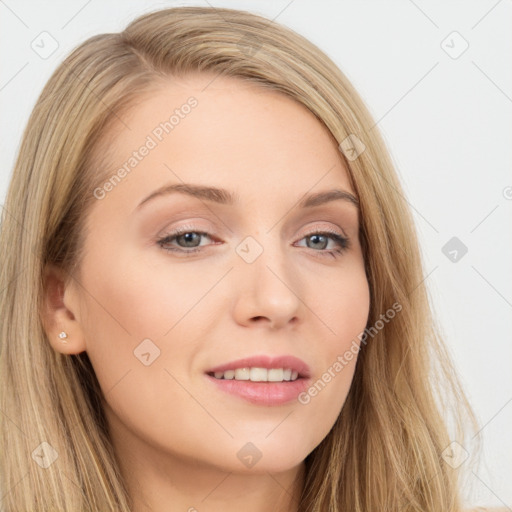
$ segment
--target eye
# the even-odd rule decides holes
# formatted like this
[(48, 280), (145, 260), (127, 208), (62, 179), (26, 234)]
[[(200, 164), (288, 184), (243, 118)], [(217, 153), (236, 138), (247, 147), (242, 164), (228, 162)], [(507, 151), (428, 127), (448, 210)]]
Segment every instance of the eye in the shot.
[[(193, 227), (189, 226), (184, 226), (170, 233), (157, 241), (157, 243), (164, 251), (185, 255), (202, 251), (200, 243), (202, 237), (213, 238), (209, 233), (197, 230)], [(301, 240), (309, 239), (312, 243), (307, 243), (307, 247), (315, 249), (315, 245), (320, 246), (320, 251), (313, 251), (320, 253), (319, 256), (330, 256), (336, 259), (350, 247), (350, 240), (339, 232), (332, 230), (325, 231), (317, 231), (311, 232), (304, 236)], [(332, 240), (336, 246), (330, 250), (326, 250), (325, 244)], [(178, 246), (170, 246), (171, 242), (176, 242)]]
[[(194, 253), (200, 251), (200, 245), (198, 245), (202, 237), (206, 237), (211, 238), (207, 232), (198, 231), (193, 227), (184, 226), (178, 229), (159, 240), (157, 242), (165, 251), (181, 253)], [(172, 241), (176, 241), (184, 244), (180, 247), (167, 247)]]
[(336, 231), (326, 230), (328, 231), (317, 231), (307, 234), (300, 240), (309, 239), (312, 243), (307, 245), (308, 247), (315, 246), (317, 243), (325, 249), (324, 245), (328, 243), (329, 239), (334, 241), (338, 246), (329, 251), (321, 251), (321, 255), (329, 255), (335, 259), (349, 249), (350, 245), (349, 239)]

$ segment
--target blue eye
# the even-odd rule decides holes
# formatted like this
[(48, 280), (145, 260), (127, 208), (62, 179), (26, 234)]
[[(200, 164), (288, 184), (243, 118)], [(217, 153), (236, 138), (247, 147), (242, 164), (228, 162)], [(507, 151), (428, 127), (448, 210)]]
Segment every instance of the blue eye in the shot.
[[(173, 232), (158, 240), (157, 243), (164, 251), (186, 255), (202, 251), (200, 243), (202, 237), (212, 238), (208, 232), (196, 231), (191, 227), (183, 227)], [(324, 245), (329, 239), (333, 241), (338, 245), (335, 249), (327, 250), (323, 246), (323, 250), (314, 252), (320, 252), (322, 256), (330, 256), (335, 259), (350, 248), (350, 242), (348, 238), (335, 231), (318, 231), (312, 232), (304, 236), (301, 240), (308, 239), (312, 240), (314, 244)], [(179, 247), (173, 246), (169, 247), (169, 244), (174, 241), (188, 245), (182, 245)]]
[(300, 240), (307, 239), (312, 240), (314, 244), (318, 243), (322, 244), (330, 239), (335, 241), (337, 243), (337, 247), (331, 250), (327, 251), (319, 251), (325, 256), (329, 255), (334, 258), (338, 257), (342, 254), (350, 247), (350, 243), (348, 238), (334, 231), (324, 231), (322, 232), (316, 232), (310, 233)]

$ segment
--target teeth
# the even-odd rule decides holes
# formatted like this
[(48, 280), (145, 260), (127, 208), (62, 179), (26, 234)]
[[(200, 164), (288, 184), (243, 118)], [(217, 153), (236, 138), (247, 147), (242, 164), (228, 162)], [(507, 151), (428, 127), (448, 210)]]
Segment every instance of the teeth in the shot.
[(283, 375), (285, 370), (281, 369), (269, 369), (268, 371), (267, 380), (273, 382), (279, 382), (284, 380)]
[(250, 369), (250, 380), (258, 382), (263, 381), (267, 381), (268, 379), (268, 370), (265, 368), (261, 368), (255, 367)]
[(290, 369), (277, 368), (269, 369), (257, 367), (252, 367), (250, 368), (239, 368), (235, 370), (228, 370), (224, 372), (215, 372), (214, 375), (216, 379), (233, 380), (241, 380), (257, 382), (272, 382), (293, 381), (298, 378), (298, 372)]
[(241, 368), (235, 370), (235, 377), (234, 375), (235, 380), (250, 380), (250, 369), (248, 368)]

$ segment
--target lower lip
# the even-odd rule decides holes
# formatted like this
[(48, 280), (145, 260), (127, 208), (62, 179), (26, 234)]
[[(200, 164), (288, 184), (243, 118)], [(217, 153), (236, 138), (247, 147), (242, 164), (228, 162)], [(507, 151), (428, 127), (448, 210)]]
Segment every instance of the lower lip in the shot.
[(238, 396), (251, 403), (259, 405), (272, 406), (283, 405), (297, 399), (298, 395), (307, 389), (309, 379), (299, 378), (294, 381), (272, 382), (258, 382), (229, 379), (220, 379), (207, 375), (207, 378), (212, 381), (223, 391), (230, 394)]

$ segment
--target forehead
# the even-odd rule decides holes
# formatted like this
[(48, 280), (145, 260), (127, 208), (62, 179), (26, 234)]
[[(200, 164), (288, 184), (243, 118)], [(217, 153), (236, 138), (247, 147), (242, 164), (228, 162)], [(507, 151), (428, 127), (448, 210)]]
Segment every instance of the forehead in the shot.
[(108, 163), (103, 171), (106, 180), (124, 166), (127, 171), (121, 188), (138, 196), (147, 195), (153, 188), (174, 182), (184, 182), (209, 185), (234, 190), (244, 199), (245, 194), (264, 189), (268, 194), (300, 196), (310, 190), (340, 187), (353, 192), (345, 165), (333, 135), (305, 106), (279, 92), (236, 78), (199, 74), (162, 81), (158, 88), (140, 98), (122, 117), (125, 124), (111, 133), (108, 149)]
[[(122, 133), (123, 140), (132, 145), (138, 143), (130, 135), (150, 134), (160, 125), (170, 121), (172, 125), (171, 132), (163, 134), (164, 138), (179, 141), (181, 132), (185, 136), (190, 128), (198, 134), (209, 134), (201, 143), (206, 145), (211, 140), (227, 140), (244, 136), (251, 138), (247, 142), (255, 145), (264, 140), (267, 144), (272, 137), (276, 144), (283, 144), (288, 140), (310, 140), (309, 146), (329, 139), (332, 144), (337, 145), (329, 131), (314, 114), (303, 105), (289, 96), (268, 87), (238, 78), (217, 76), (209, 74), (194, 74), (162, 81), (150, 91), (141, 96), (123, 117), (124, 128), (118, 124), (118, 132)], [(188, 108), (187, 103), (193, 101), (198, 105)]]

